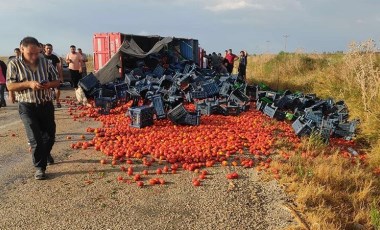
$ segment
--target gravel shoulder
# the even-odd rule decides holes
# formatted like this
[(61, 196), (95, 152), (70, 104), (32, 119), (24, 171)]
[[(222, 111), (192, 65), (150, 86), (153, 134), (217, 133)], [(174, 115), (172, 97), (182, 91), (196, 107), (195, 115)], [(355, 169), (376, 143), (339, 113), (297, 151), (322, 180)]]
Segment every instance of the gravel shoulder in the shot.
[[(45, 181), (34, 181), (33, 176), (34, 171), (31, 161), (31, 157), (27, 151), (25, 132), (19, 119), (16, 106), (12, 106), (0, 109), (1, 125), (8, 125), (0, 129), (0, 229), (193, 229), (283, 229), (297, 224), (293, 216), (284, 206), (287, 202), (288, 198), (276, 181), (266, 181), (253, 169), (237, 169), (241, 179), (229, 181), (224, 177), (231, 170), (227, 167), (215, 167), (207, 169), (211, 175), (198, 187), (194, 187), (191, 183), (194, 173), (180, 171), (176, 174), (164, 174), (159, 176), (168, 182), (164, 185), (138, 187), (134, 184), (121, 183), (116, 180), (117, 175), (126, 175), (120, 171), (119, 166), (101, 165), (98, 161), (104, 157), (101, 153), (94, 150), (74, 150), (69, 147), (70, 143), (78, 140), (88, 126), (95, 127), (100, 125), (93, 121), (73, 122), (64, 107), (56, 111), (57, 140), (52, 153), (58, 163), (47, 168), (49, 179)], [(142, 165), (134, 164), (135, 172), (143, 171)], [(158, 177), (155, 175), (142, 176), (146, 185), (149, 178)], [(74, 93), (68, 90), (63, 92), (63, 97)], [(72, 140), (67, 140), (65, 136), (72, 136)], [(153, 172), (154, 166), (148, 171)]]

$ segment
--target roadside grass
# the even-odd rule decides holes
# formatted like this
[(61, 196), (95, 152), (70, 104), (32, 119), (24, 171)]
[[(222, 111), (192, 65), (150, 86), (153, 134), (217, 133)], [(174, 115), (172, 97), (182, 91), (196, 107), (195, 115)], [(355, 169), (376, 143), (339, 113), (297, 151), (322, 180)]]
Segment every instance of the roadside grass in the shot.
[(302, 212), (310, 229), (365, 229), (380, 229), (380, 180), (379, 175), (374, 173), (380, 166), (380, 56), (377, 52), (375, 41), (369, 40), (361, 43), (352, 43), (346, 53), (324, 54), (281, 53), (277, 55), (261, 55), (249, 57), (247, 75), (250, 82), (262, 82), (276, 90), (288, 89), (294, 91), (300, 91), (308, 93), (314, 93), (323, 98), (331, 97), (337, 100), (344, 100), (350, 109), (350, 119), (356, 118), (360, 119), (359, 133), (356, 139), (357, 144), (356, 149), (364, 154), (359, 157), (354, 157), (349, 154), (342, 155), (340, 149), (335, 149), (324, 143), (317, 133), (308, 138), (302, 138), (300, 149), (289, 149), (280, 142), (276, 151), (285, 152), (290, 156), (288, 161), (275, 161), (272, 166), (281, 169), (281, 180), (290, 194), (294, 194), (297, 209)]

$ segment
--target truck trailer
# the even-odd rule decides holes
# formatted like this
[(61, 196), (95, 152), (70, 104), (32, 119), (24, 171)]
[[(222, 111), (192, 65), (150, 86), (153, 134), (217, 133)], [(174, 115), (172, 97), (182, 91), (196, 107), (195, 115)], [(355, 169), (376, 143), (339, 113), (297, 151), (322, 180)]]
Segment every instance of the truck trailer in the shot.
[[(94, 63), (94, 71), (97, 72), (117, 53), (124, 42), (128, 43), (132, 41), (137, 44), (140, 49), (144, 52), (150, 51), (157, 43), (165, 38), (157, 35), (147, 36), (128, 34), (116, 32), (118, 33), (95, 33), (93, 37)], [(179, 38), (173, 37), (171, 42), (164, 48), (168, 52), (176, 53), (180, 59), (192, 61), (197, 64), (201, 65), (203, 50), (199, 47), (199, 43), (197, 39)], [(120, 57), (121, 65), (120, 75), (124, 76), (126, 70), (132, 63), (127, 61), (133, 59), (129, 54), (122, 53)]]

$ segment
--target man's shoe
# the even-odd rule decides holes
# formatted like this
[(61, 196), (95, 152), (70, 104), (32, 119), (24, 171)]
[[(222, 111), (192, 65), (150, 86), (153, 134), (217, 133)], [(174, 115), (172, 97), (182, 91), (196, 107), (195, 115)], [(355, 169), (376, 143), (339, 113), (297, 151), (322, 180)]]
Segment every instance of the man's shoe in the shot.
[(35, 179), (38, 180), (45, 180), (46, 178), (45, 170), (39, 169), (35, 172)]
[(50, 165), (54, 164), (54, 160), (52, 156), (50, 154), (47, 158), (47, 162), (49, 166)]

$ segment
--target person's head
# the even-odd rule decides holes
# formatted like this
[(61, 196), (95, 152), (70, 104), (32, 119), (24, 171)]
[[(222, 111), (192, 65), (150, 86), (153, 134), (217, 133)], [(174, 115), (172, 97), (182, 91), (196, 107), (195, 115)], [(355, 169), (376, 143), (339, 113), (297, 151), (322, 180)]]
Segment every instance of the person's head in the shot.
[(228, 52), (230, 55), (232, 53), (232, 49), (229, 49)]
[(244, 51), (240, 51), (240, 56), (244, 57), (245, 56), (245, 52)]
[(21, 53), (20, 48), (15, 48), (14, 51), (14, 53), (16, 57), (20, 57)]
[(77, 49), (78, 53), (82, 54), (82, 50), (83, 49), (79, 48)]
[(74, 53), (76, 52), (76, 48), (75, 45), (71, 45), (70, 48), (71, 53), (75, 54)]
[(39, 58), (40, 52), (40, 44), (36, 38), (32, 37), (26, 37), (22, 39), (21, 44), (21, 53), (23, 57), (24, 60), (32, 64), (35, 64)]
[(43, 53), (44, 51), (44, 44), (40, 43), (39, 42), (40, 53)]
[(225, 50), (225, 54), (229, 53), (228, 52), (228, 50)]
[(217, 55), (221, 57), (223, 55), (221, 53), (217, 53), (219, 54)]
[(46, 55), (51, 55), (53, 51), (53, 46), (51, 44), (47, 43), (45, 46), (44, 50)]

